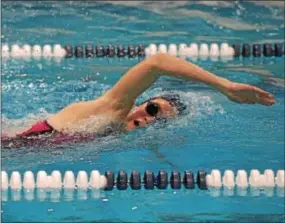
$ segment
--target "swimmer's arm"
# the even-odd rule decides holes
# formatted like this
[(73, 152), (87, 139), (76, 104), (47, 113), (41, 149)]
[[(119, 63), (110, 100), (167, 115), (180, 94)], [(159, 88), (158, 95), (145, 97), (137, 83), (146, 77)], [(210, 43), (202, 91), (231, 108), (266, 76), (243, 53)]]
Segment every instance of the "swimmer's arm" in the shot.
[[(203, 69), (198, 66), (179, 58), (174, 57), (167, 54), (158, 54), (143, 61), (132, 68), (119, 80), (115, 86), (104, 95), (112, 101), (115, 101), (117, 105), (116, 109), (123, 109), (126, 113), (131, 109), (137, 97), (147, 89), (161, 76), (165, 75), (203, 83), (208, 85), (216, 89), (227, 96), (232, 100), (244, 103), (252, 103), (246, 100), (253, 100), (253, 103), (257, 103), (266, 104), (266, 103), (273, 104), (272, 100), (273, 96), (266, 92), (258, 88), (249, 85), (234, 83), (227, 79), (215, 75)], [(266, 101), (256, 100), (265, 97)], [(257, 98), (258, 95), (261, 98)]]
[(157, 71), (159, 75), (165, 75), (181, 78), (188, 80), (197, 81), (208, 85), (214, 88), (219, 91), (225, 95), (231, 100), (238, 103), (257, 104), (267, 105), (271, 105), (275, 103), (274, 96), (268, 92), (256, 87), (247, 84), (237, 83), (231, 81), (225, 78), (220, 77), (207, 71), (196, 65), (188, 62), (182, 59), (177, 58), (166, 54), (159, 54), (155, 60), (155, 66)]

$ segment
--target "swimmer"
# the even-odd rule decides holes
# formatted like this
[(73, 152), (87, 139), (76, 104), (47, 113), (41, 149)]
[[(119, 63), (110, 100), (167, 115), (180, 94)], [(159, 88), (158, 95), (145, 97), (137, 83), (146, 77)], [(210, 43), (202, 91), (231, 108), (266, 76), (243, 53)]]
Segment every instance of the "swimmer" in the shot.
[(37, 123), (27, 130), (17, 135), (17, 138), (30, 138), (28, 137), (57, 133), (70, 135), (79, 133), (77, 127), (88, 125), (91, 117), (106, 117), (103, 121), (97, 122), (98, 132), (111, 126), (110, 133), (115, 129), (121, 131), (130, 131), (137, 128), (143, 127), (159, 119), (170, 119), (180, 115), (185, 111), (186, 107), (180, 100), (178, 95), (163, 95), (152, 98), (134, 107), (137, 97), (150, 87), (159, 77), (164, 75), (203, 83), (215, 89), (226, 96), (232, 101), (239, 103), (254, 104), (260, 104), (268, 106), (275, 104), (274, 96), (268, 92), (251, 85), (233, 82), (227, 79), (215, 75), (191, 63), (179, 58), (161, 53), (144, 60), (139, 63), (126, 72), (121, 78), (113, 87), (98, 98), (90, 101), (77, 102), (69, 105), (61, 110), (57, 113), (52, 115), (45, 120)]

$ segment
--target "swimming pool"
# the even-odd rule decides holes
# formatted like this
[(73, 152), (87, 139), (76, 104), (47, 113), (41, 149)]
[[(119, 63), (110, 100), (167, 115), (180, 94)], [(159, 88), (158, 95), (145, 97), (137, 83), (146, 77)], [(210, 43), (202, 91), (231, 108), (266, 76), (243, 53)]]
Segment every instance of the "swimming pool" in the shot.
[[(157, 94), (170, 91), (177, 93), (189, 104), (189, 114), (181, 119), (174, 121), (165, 128), (153, 126), (118, 136), (111, 136), (88, 143), (71, 145), (54, 148), (40, 148), (2, 149), (2, 167), (10, 176), (13, 171), (18, 171), (23, 175), (27, 171), (37, 172), (43, 170), (50, 174), (53, 170), (77, 172), (84, 169), (88, 174), (93, 170), (98, 170), (103, 174), (107, 169), (116, 172), (122, 169), (130, 174), (133, 169), (143, 174), (145, 170), (152, 170), (156, 175), (159, 170), (166, 170), (169, 174), (173, 170), (191, 170), (196, 174), (199, 169), (209, 172), (213, 169), (237, 171), (243, 169), (249, 173), (253, 168), (262, 172), (266, 169), (271, 169), (275, 172), (284, 168), (284, 57), (252, 59), (254, 58), (235, 59), (227, 62), (208, 60), (196, 60), (197, 64), (219, 75), (237, 81), (252, 84), (265, 89), (276, 96), (277, 104), (271, 107), (242, 105), (233, 103), (217, 92), (203, 85), (166, 78), (160, 80), (139, 98), (139, 102)], [(280, 2), (267, 3), (251, 2), (181, 2), (164, 4), (147, 2), (111, 2), (93, 3), (65, 2), (61, 3), (32, 1), (22, 3), (2, 2), (2, 43), (24, 45), (67, 44), (72, 46), (83, 45), (109, 45), (149, 44), (212, 43), (284, 43), (284, 3)], [(239, 193), (236, 187), (232, 195), (228, 195), (223, 188), (217, 191), (193, 189), (174, 190), (169, 187), (165, 190), (131, 190), (129, 186), (127, 190), (98, 191), (76, 192), (70, 195), (63, 191), (53, 197), (51, 192), (47, 193), (46, 198), (40, 200), (36, 193), (31, 200), (27, 199), (23, 191), (16, 196), (11, 190), (2, 192), (2, 222), (78, 221), (108, 221), (154, 222), (203, 221), (284, 222), (284, 194), (275, 188), (273, 194), (249, 189), (244, 193)], [(140, 60), (136, 58), (96, 58), (77, 58), (64, 59), (59, 62), (49, 59), (32, 60), (14, 59), (2, 60), (2, 129), (11, 131), (55, 112), (71, 102), (96, 98), (103, 92), (112, 87), (122, 74)]]

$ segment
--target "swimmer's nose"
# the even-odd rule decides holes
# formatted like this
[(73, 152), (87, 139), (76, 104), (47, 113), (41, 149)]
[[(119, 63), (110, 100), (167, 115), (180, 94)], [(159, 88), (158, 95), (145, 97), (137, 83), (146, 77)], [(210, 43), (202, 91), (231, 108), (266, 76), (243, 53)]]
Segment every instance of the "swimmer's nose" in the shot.
[(138, 127), (140, 126), (140, 122), (138, 120), (134, 120), (134, 124), (137, 128)]

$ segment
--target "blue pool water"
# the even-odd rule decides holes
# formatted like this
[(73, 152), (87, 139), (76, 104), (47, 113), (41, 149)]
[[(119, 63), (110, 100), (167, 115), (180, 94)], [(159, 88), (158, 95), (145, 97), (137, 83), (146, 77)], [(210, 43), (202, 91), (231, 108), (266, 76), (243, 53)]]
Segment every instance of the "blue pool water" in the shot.
[[(141, 101), (154, 95), (169, 91), (178, 93), (188, 105), (189, 113), (186, 117), (172, 121), (165, 129), (153, 126), (118, 136), (111, 136), (88, 143), (50, 149), (33, 148), (9, 149), (2, 149), (1, 160), (3, 169), (10, 173), (16, 169), (20, 172), (46, 170), (49, 174), (53, 170), (59, 170), (63, 173), (67, 170), (77, 171), (82, 170), (89, 171), (96, 169), (103, 173), (108, 169), (115, 171), (122, 169), (128, 171), (137, 170), (142, 173), (147, 169), (156, 172), (161, 169), (182, 171), (189, 169), (195, 172), (200, 169), (208, 171), (215, 169), (221, 170), (258, 169), (262, 172), (266, 169), (278, 170), (284, 168), (284, 58), (253, 60), (249, 59), (229, 61), (230, 62), (196, 61), (198, 65), (216, 74), (236, 81), (255, 85), (268, 91), (275, 95), (277, 103), (270, 107), (255, 105), (242, 105), (231, 102), (221, 94), (206, 86), (195, 83), (187, 83), (177, 79), (162, 78), (137, 100)], [(15, 44), (60, 44), (64, 45), (109, 44), (192, 43), (214, 42), (245, 43), (284, 42), (284, 2), (225, 2), (213, 1), (164, 3), (138, 2), (115, 2), (93, 3), (67, 2), (2, 2), (2, 43)], [(32, 200), (2, 201), (2, 222), (78, 221), (113, 221), (152, 222), (203, 221), (284, 222), (284, 197), (260, 195), (255, 197), (249, 190), (247, 196), (224, 196), (222, 190), (219, 196), (214, 196), (209, 191), (185, 190), (121, 191), (116, 189), (110, 192), (101, 191), (99, 195), (88, 194), (87, 200), (77, 195), (69, 201), (62, 195), (59, 202)], [(112, 87), (124, 72), (139, 61), (135, 59), (70, 59), (57, 62), (46, 60), (34, 61), (14, 60), (2, 61), (2, 131), (14, 131), (58, 111), (68, 104), (76, 101), (93, 99)]]

